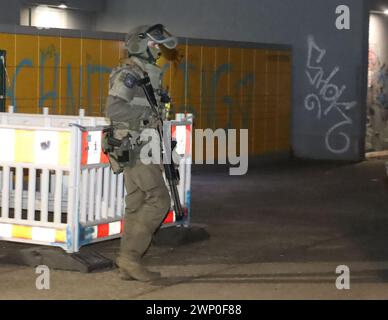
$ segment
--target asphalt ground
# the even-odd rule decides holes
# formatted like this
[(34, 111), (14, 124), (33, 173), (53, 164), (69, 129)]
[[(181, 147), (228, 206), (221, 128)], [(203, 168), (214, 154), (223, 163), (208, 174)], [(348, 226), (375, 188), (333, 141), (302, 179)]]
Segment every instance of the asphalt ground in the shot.
[[(37, 290), (35, 268), (7, 263), (3, 258), (0, 267), (0, 299), (239, 299), (249, 300), (272, 299), (388, 299), (388, 184), (385, 172), (385, 160), (370, 160), (360, 163), (340, 164), (317, 162), (289, 161), (251, 166), (248, 175), (231, 177), (225, 168), (194, 168), (192, 195), (192, 222), (195, 227), (204, 228), (211, 237), (202, 241), (152, 246), (144, 260), (150, 269), (161, 271), (164, 279), (153, 283), (120, 280), (116, 269), (88, 273), (54, 270), (50, 271), (50, 290)], [(119, 240), (114, 240), (90, 246), (93, 250), (114, 261), (119, 247)], [(350, 269), (350, 290), (338, 290), (336, 286), (336, 268), (342, 265)], [(29, 246), (0, 242), (0, 258), (10, 250), (17, 251)]]

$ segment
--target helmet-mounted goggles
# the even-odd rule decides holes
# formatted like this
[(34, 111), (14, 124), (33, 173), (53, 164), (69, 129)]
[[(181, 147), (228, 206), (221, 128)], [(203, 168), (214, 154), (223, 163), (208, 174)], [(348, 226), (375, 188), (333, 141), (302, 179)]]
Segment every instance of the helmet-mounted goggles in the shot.
[(173, 49), (177, 46), (178, 42), (176, 37), (175, 37), (165, 29), (165, 27), (161, 24), (157, 24), (149, 28), (144, 32), (139, 34), (139, 38), (144, 39), (148, 38), (158, 44), (160, 44), (164, 46), (169, 49)]

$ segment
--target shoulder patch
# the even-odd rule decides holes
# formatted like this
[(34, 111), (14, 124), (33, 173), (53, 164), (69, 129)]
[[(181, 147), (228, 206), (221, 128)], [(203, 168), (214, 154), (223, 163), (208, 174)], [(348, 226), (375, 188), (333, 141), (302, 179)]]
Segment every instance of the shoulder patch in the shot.
[(131, 89), (135, 87), (137, 83), (138, 80), (136, 76), (131, 73), (127, 73), (127, 75), (125, 77), (124, 82), (125, 86)]

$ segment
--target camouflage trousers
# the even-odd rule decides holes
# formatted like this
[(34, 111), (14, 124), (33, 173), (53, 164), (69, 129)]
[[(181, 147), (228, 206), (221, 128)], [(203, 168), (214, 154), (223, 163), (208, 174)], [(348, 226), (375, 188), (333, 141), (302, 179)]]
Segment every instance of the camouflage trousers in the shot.
[(127, 191), (126, 202), (126, 209), (124, 221), (123, 233), (121, 241), (120, 258), (125, 258), (134, 262), (138, 262), (145, 253), (150, 245), (153, 235), (161, 225), (170, 208), (171, 202), (170, 196), (164, 180), (161, 167), (158, 165), (146, 165), (137, 160), (136, 166), (125, 168), (124, 173), (125, 186)]

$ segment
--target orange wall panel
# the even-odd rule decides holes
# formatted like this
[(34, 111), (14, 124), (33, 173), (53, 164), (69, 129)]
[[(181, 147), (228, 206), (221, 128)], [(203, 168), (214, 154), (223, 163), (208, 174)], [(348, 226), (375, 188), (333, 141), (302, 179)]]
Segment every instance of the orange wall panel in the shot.
[(61, 63), (60, 59), (61, 49), (60, 38), (54, 37), (40, 36), (38, 44), (39, 52), (39, 63), (38, 67), (39, 81), (39, 87), (38, 92), (39, 102), (38, 104), (39, 108), (47, 107), (51, 108), (50, 113), (61, 113), (60, 94), (60, 83), (61, 71), (60, 67)]
[[(278, 151), (287, 151), (290, 147), (291, 87), (291, 51), (279, 50), (181, 44), (178, 48), (181, 58), (179, 62), (170, 63), (162, 58), (158, 63), (164, 70), (163, 81), (164, 87), (169, 89), (173, 102), (172, 112), (186, 112), (193, 113), (195, 117), (195, 128), (249, 129), (249, 151), (252, 156)], [(126, 54), (123, 41), (29, 35), (0, 34), (0, 49), (7, 50), (7, 71), (8, 75), (7, 104), (16, 106), (16, 112), (35, 113), (42, 113), (42, 107), (50, 107), (50, 113), (63, 114), (77, 114), (80, 106), (86, 109), (87, 115), (100, 116), (104, 114), (110, 72)]]
[(77, 38), (61, 38), (61, 63), (60, 67), (61, 71), (60, 82), (60, 96), (61, 114), (77, 114), (79, 109), (81, 94), (81, 60), (82, 40)]

